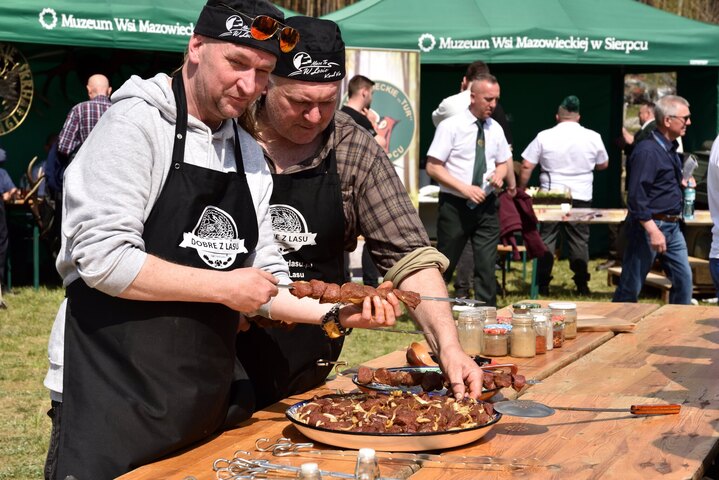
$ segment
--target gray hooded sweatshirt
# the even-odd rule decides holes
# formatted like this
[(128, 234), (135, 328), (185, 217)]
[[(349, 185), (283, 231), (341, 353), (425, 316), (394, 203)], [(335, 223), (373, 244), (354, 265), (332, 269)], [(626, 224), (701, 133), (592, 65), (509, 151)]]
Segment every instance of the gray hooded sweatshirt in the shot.
[[(143, 227), (161, 192), (171, 164), (176, 114), (176, 108), (169, 78), (166, 74), (159, 74), (147, 81), (133, 75), (112, 97), (113, 106), (103, 115), (65, 173), (63, 206), (62, 243), (56, 265), (66, 287), (80, 277), (89, 286), (116, 297), (132, 283), (146, 260)], [(243, 266), (260, 268), (278, 277), (281, 283), (290, 283), (287, 265), (274, 243), (269, 212), (269, 202), (272, 191), (272, 179), (260, 147), (248, 133), (238, 128), (245, 170), (257, 217), (259, 237), (255, 251), (247, 259)], [(199, 120), (189, 115), (184, 162), (209, 169), (225, 172), (236, 172), (234, 153), (234, 132), (231, 121), (227, 121), (215, 132)], [(65, 301), (57, 313), (49, 343), (50, 367), (44, 383), (52, 392), (53, 399), (59, 400), (62, 384), (65, 314)], [(268, 316), (269, 302), (257, 312), (248, 313)]]

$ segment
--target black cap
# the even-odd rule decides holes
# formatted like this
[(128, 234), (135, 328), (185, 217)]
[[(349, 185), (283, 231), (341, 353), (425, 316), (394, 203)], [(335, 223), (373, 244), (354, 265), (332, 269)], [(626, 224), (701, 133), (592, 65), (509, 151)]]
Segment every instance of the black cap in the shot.
[(292, 52), (286, 53), (280, 53), (278, 61), (273, 74), (281, 77), (310, 82), (334, 82), (345, 78), (345, 45), (342, 39), (340, 30), (337, 24), (329, 20), (303, 16), (294, 16), (287, 19), (285, 23), (298, 31), (300, 35), (300, 40)]
[(267, 0), (208, 0), (201, 12), (196, 24), (194, 32), (201, 35), (266, 51), (278, 57), (280, 52), (278, 36), (274, 35), (266, 40), (258, 40), (251, 37), (250, 26), (254, 18), (260, 15), (265, 15), (284, 23), (284, 16), (282, 12)]

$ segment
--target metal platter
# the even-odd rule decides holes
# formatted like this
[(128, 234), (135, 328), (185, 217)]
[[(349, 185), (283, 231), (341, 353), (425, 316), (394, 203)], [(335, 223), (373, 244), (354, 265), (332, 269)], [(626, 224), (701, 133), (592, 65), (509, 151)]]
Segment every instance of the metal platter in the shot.
[[(346, 432), (311, 426), (298, 420), (297, 415), (299, 410), (312, 400), (306, 400), (293, 405), (286, 410), (286, 416), (302, 434), (314, 441), (338, 447), (353, 449), (368, 447), (381, 451), (406, 452), (413, 452), (429, 450), (440, 450), (468, 444), (479, 439), (487, 433), (502, 417), (501, 413), (495, 412), (491, 420), (486, 424), (464, 429), (441, 432), (401, 433), (386, 433)], [(338, 395), (338, 397), (348, 396), (357, 397), (366, 394), (355, 394)]]
[(506, 400), (508, 401), (497, 402), (493, 404), (495, 410), (503, 414), (511, 416), (523, 417), (540, 418), (550, 416), (554, 414), (555, 410), (550, 407), (540, 403), (529, 400)]

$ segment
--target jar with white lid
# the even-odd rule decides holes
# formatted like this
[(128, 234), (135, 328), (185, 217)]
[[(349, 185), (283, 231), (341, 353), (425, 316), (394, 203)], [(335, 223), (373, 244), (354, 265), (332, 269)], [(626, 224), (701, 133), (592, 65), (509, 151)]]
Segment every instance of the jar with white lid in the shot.
[(564, 327), (564, 335), (565, 339), (574, 339), (577, 335), (577, 308), (576, 303), (570, 302), (553, 302), (548, 305), (552, 311), (552, 315), (563, 317), (565, 326)]
[(545, 339), (545, 350), (549, 351), (553, 349), (553, 325), (551, 319), (551, 309), (547, 308), (531, 308), (530, 313), (535, 321), (544, 321), (545, 331), (544, 335)]

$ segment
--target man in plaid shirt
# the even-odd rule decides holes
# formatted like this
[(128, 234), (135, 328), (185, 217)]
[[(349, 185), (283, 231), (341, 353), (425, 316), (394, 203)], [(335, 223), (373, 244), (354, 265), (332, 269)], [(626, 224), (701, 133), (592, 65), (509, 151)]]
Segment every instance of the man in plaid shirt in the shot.
[(61, 154), (69, 155), (77, 151), (101, 117), (111, 105), (109, 97), (112, 89), (109, 84), (109, 80), (103, 74), (94, 74), (88, 78), (87, 89), (90, 100), (82, 102), (72, 108), (59, 135), (58, 150)]

